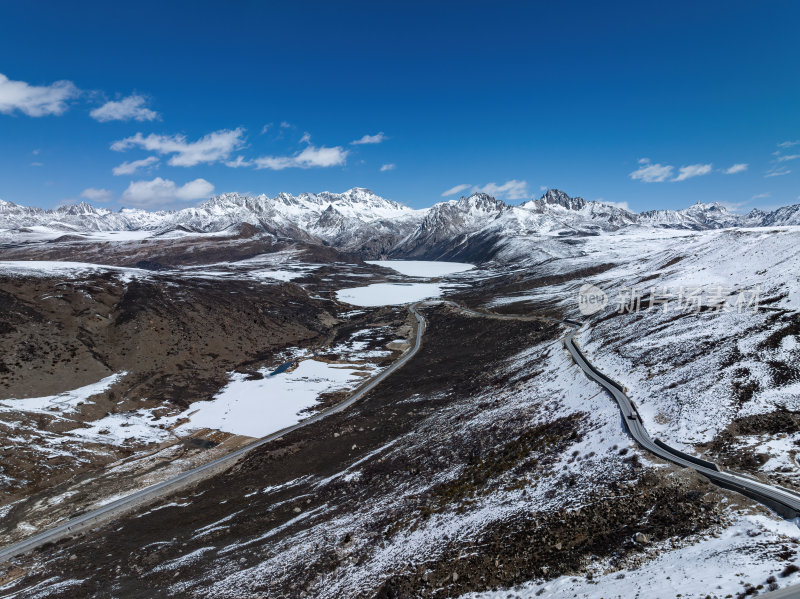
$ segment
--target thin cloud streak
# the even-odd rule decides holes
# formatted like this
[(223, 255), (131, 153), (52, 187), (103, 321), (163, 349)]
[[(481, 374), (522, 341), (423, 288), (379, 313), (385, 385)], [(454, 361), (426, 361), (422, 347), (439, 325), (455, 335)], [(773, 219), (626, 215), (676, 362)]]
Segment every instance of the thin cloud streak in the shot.
[(374, 135), (370, 135), (366, 134), (359, 139), (351, 142), (350, 141), (351, 145), (377, 144), (381, 143), (387, 139), (383, 132), (380, 132)]
[(445, 191), (441, 195), (441, 197), (445, 197), (457, 194), (471, 187), (471, 184), (459, 184)]
[(724, 173), (729, 175), (747, 171), (749, 166), (747, 163), (737, 163), (728, 168), (724, 170)]
[(117, 101), (110, 101), (90, 112), (90, 116), (99, 122), (120, 121), (128, 121), (133, 120), (141, 122), (160, 119), (160, 115), (156, 112), (146, 107), (147, 99), (140, 95), (132, 95)]
[(147, 168), (153, 166), (159, 162), (158, 158), (154, 156), (151, 156), (144, 159), (127, 162), (127, 161), (113, 168), (112, 171), (113, 175), (117, 176), (134, 174), (137, 170)]

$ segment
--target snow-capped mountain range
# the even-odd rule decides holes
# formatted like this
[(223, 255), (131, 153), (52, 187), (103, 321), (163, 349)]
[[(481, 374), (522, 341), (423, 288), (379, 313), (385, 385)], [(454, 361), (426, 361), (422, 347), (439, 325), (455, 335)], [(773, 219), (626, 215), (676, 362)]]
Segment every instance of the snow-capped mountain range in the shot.
[(468, 245), (496, 245), (499, 239), (536, 236), (586, 236), (632, 228), (662, 228), (695, 230), (786, 225), (800, 225), (800, 205), (788, 206), (769, 212), (754, 210), (745, 216), (732, 213), (719, 203), (698, 203), (683, 210), (658, 210), (636, 213), (612, 204), (572, 197), (559, 190), (550, 190), (540, 197), (515, 207), (482, 193), (435, 204), (429, 208), (416, 210), (379, 196), (364, 188), (354, 188), (342, 193), (306, 193), (295, 196), (283, 192), (272, 198), (265, 195), (252, 196), (233, 193), (220, 194), (197, 206), (175, 211), (150, 211), (124, 208), (116, 212), (82, 203), (47, 210), (21, 206), (0, 200), (0, 229), (11, 235), (32, 230), (82, 234), (101, 231), (149, 231), (159, 235), (175, 230), (202, 233), (236, 230), (245, 223), (275, 236), (362, 252), (366, 255), (403, 255), (413, 257), (445, 254), (456, 247)]

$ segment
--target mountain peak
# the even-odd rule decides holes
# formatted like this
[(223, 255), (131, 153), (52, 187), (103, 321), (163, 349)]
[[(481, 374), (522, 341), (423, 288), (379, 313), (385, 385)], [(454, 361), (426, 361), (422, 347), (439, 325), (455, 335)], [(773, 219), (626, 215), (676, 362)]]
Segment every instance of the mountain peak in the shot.
[(354, 187), (347, 190), (340, 195), (346, 196), (344, 195), (351, 196), (378, 196), (374, 192), (367, 188), (359, 187)]
[(103, 214), (111, 211), (104, 209), (99, 209), (86, 202), (80, 202), (75, 204), (59, 206), (55, 211), (62, 214), (77, 215), (86, 215)]
[(720, 203), (716, 202), (705, 203), (701, 201), (699, 201), (686, 210), (706, 211), (728, 211), (727, 207)]
[(462, 196), (460, 200), (456, 203), (462, 208), (475, 209), (488, 212), (495, 212), (503, 210), (507, 207), (503, 201), (499, 200), (488, 194), (481, 192), (476, 192), (467, 197)]
[(586, 202), (583, 198), (577, 197), (571, 197), (563, 191), (556, 189), (549, 189), (541, 196), (540, 201), (546, 204), (558, 205), (571, 210), (579, 210), (585, 207)]
[(522, 207), (537, 212), (545, 212), (549, 206), (558, 206), (564, 209), (578, 211), (583, 209), (587, 203), (583, 198), (577, 197), (571, 197), (563, 191), (556, 189), (549, 189), (537, 200), (530, 200), (521, 204)]

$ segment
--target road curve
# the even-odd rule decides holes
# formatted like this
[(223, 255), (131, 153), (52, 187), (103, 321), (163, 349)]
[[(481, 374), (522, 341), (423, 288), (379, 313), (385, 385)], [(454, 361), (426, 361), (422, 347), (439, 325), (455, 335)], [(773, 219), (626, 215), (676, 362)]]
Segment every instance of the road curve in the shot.
[(474, 310), (452, 301), (444, 302), (467, 314), (505, 320), (537, 320), (558, 323), (571, 327), (563, 342), (576, 363), (587, 376), (599, 384), (609, 393), (619, 406), (625, 426), (631, 436), (641, 447), (661, 458), (687, 468), (692, 468), (721, 487), (738, 492), (769, 507), (785, 518), (797, 518), (800, 514), (800, 495), (778, 486), (772, 486), (742, 475), (720, 470), (716, 464), (682, 452), (650, 436), (642, 422), (635, 404), (624, 391), (624, 387), (599, 371), (586, 357), (579, 348), (574, 338), (583, 323), (535, 315), (530, 316), (497, 314)]
[(54, 543), (66, 537), (75, 535), (103, 524), (125, 513), (149, 503), (228, 468), (246, 454), (256, 448), (346, 409), (361, 399), (389, 376), (411, 359), (420, 349), (426, 325), (425, 318), (417, 311), (418, 303), (408, 307), (417, 322), (414, 345), (403, 353), (392, 365), (362, 385), (347, 399), (300, 422), (270, 434), (240, 449), (183, 473), (171, 479), (152, 485), (53, 527), (0, 549), (0, 563), (49, 543)]
[(800, 496), (782, 487), (770, 485), (726, 471), (720, 470), (717, 465), (684, 453), (650, 437), (642, 422), (635, 405), (625, 393), (620, 385), (601, 373), (590, 364), (573, 339), (578, 330), (573, 329), (565, 338), (565, 345), (575, 361), (588, 377), (596, 382), (609, 392), (620, 408), (627, 430), (640, 446), (661, 458), (685, 467), (692, 468), (720, 486), (738, 492), (764, 504), (786, 518), (796, 518), (800, 513)]

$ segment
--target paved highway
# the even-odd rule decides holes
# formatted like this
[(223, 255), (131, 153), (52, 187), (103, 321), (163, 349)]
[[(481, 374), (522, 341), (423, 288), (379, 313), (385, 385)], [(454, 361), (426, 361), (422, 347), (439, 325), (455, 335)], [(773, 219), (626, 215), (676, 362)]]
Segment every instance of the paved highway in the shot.
[[(800, 513), (800, 496), (780, 487), (767, 485), (756, 480), (728, 472), (721, 471), (717, 465), (674, 449), (659, 440), (651, 438), (644, 426), (634, 403), (626, 394), (623, 386), (606, 376), (590, 363), (578, 346), (574, 338), (584, 323), (570, 320), (560, 320), (548, 317), (535, 316), (504, 315), (476, 311), (451, 301), (445, 302), (465, 313), (477, 316), (508, 320), (539, 320), (561, 323), (571, 328), (564, 340), (565, 345), (576, 363), (588, 377), (598, 383), (609, 393), (619, 406), (625, 426), (629, 433), (640, 446), (661, 458), (685, 467), (694, 469), (721, 487), (738, 492), (771, 508), (784, 517), (789, 518), (797, 518)], [(786, 588), (764, 594), (764, 599), (800, 599), (800, 585), (793, 585)]]
[(247, 446), (167, 480), (145, 488), (37, 534), (0, 549), (0, 562), (6, 561), (13, 557), (33, 550), (48, 543), (52, 543), (99, 526), (133, 509), (148, 504), (219, 472), (226, 470), (247, 453), (258, 447), (282, 437), (291, 432), (309, 425), (348, 408), (363, 397), (415, 355), (420, 349), (426, 324), (425, 320), (417, 310), (419, 304), (414, 304), (408, 308), (417, 323), (414, 345), (388, 368), (359, 387), (349, 398), (298, 423), (270, 434)]
[(590, 364), (573, 339), (578, 330), (574, 329), (565, 337), (565, 345), (575, 361), (588, 377), (595, 381), (607, 390), (617, 403), (621, 411), (626, 427), (630, 434), (643, 448), (664, 459), (688, 468), (692, 468), (720, 486), (741, 493), (766, 505), (785, 517), (794, 518), (800, 515), (800, 496), (781, 487), (768, 485), (750, 478), (720, 470), (717, 465), (684, 453), (650, 437), (642, 422), (635, 405), (625, 393), (620, 385), (603, 374)]
[(581, 351), (574, 338), (583, 323), (533, 315), (529, 316), (497, 314), (477, 311), (451, 301), (445, 302), (466, 314), (497, 319), (530, 321), (535, 320), (559, 323), (571, 327), (564, 340), (565, 346), (577, 364), (589, 378), (595, 381), (608, 391), (619, 407), (628, 432), (640, 446), (661, 458), (685, 467), (692, 468), (720, 486), (738, 492), (764, 504), (786, 518), (796, 518), (800, 513), (800, 495), (781, 487), (768, 485), (752, 478), (720, 470), (716, 464), (685, 453), (670, 447), (659, 440), (651, 438), (642, 422), (635, 404), (625, 393), (623, 386), (609, 378), (592, 365)]

